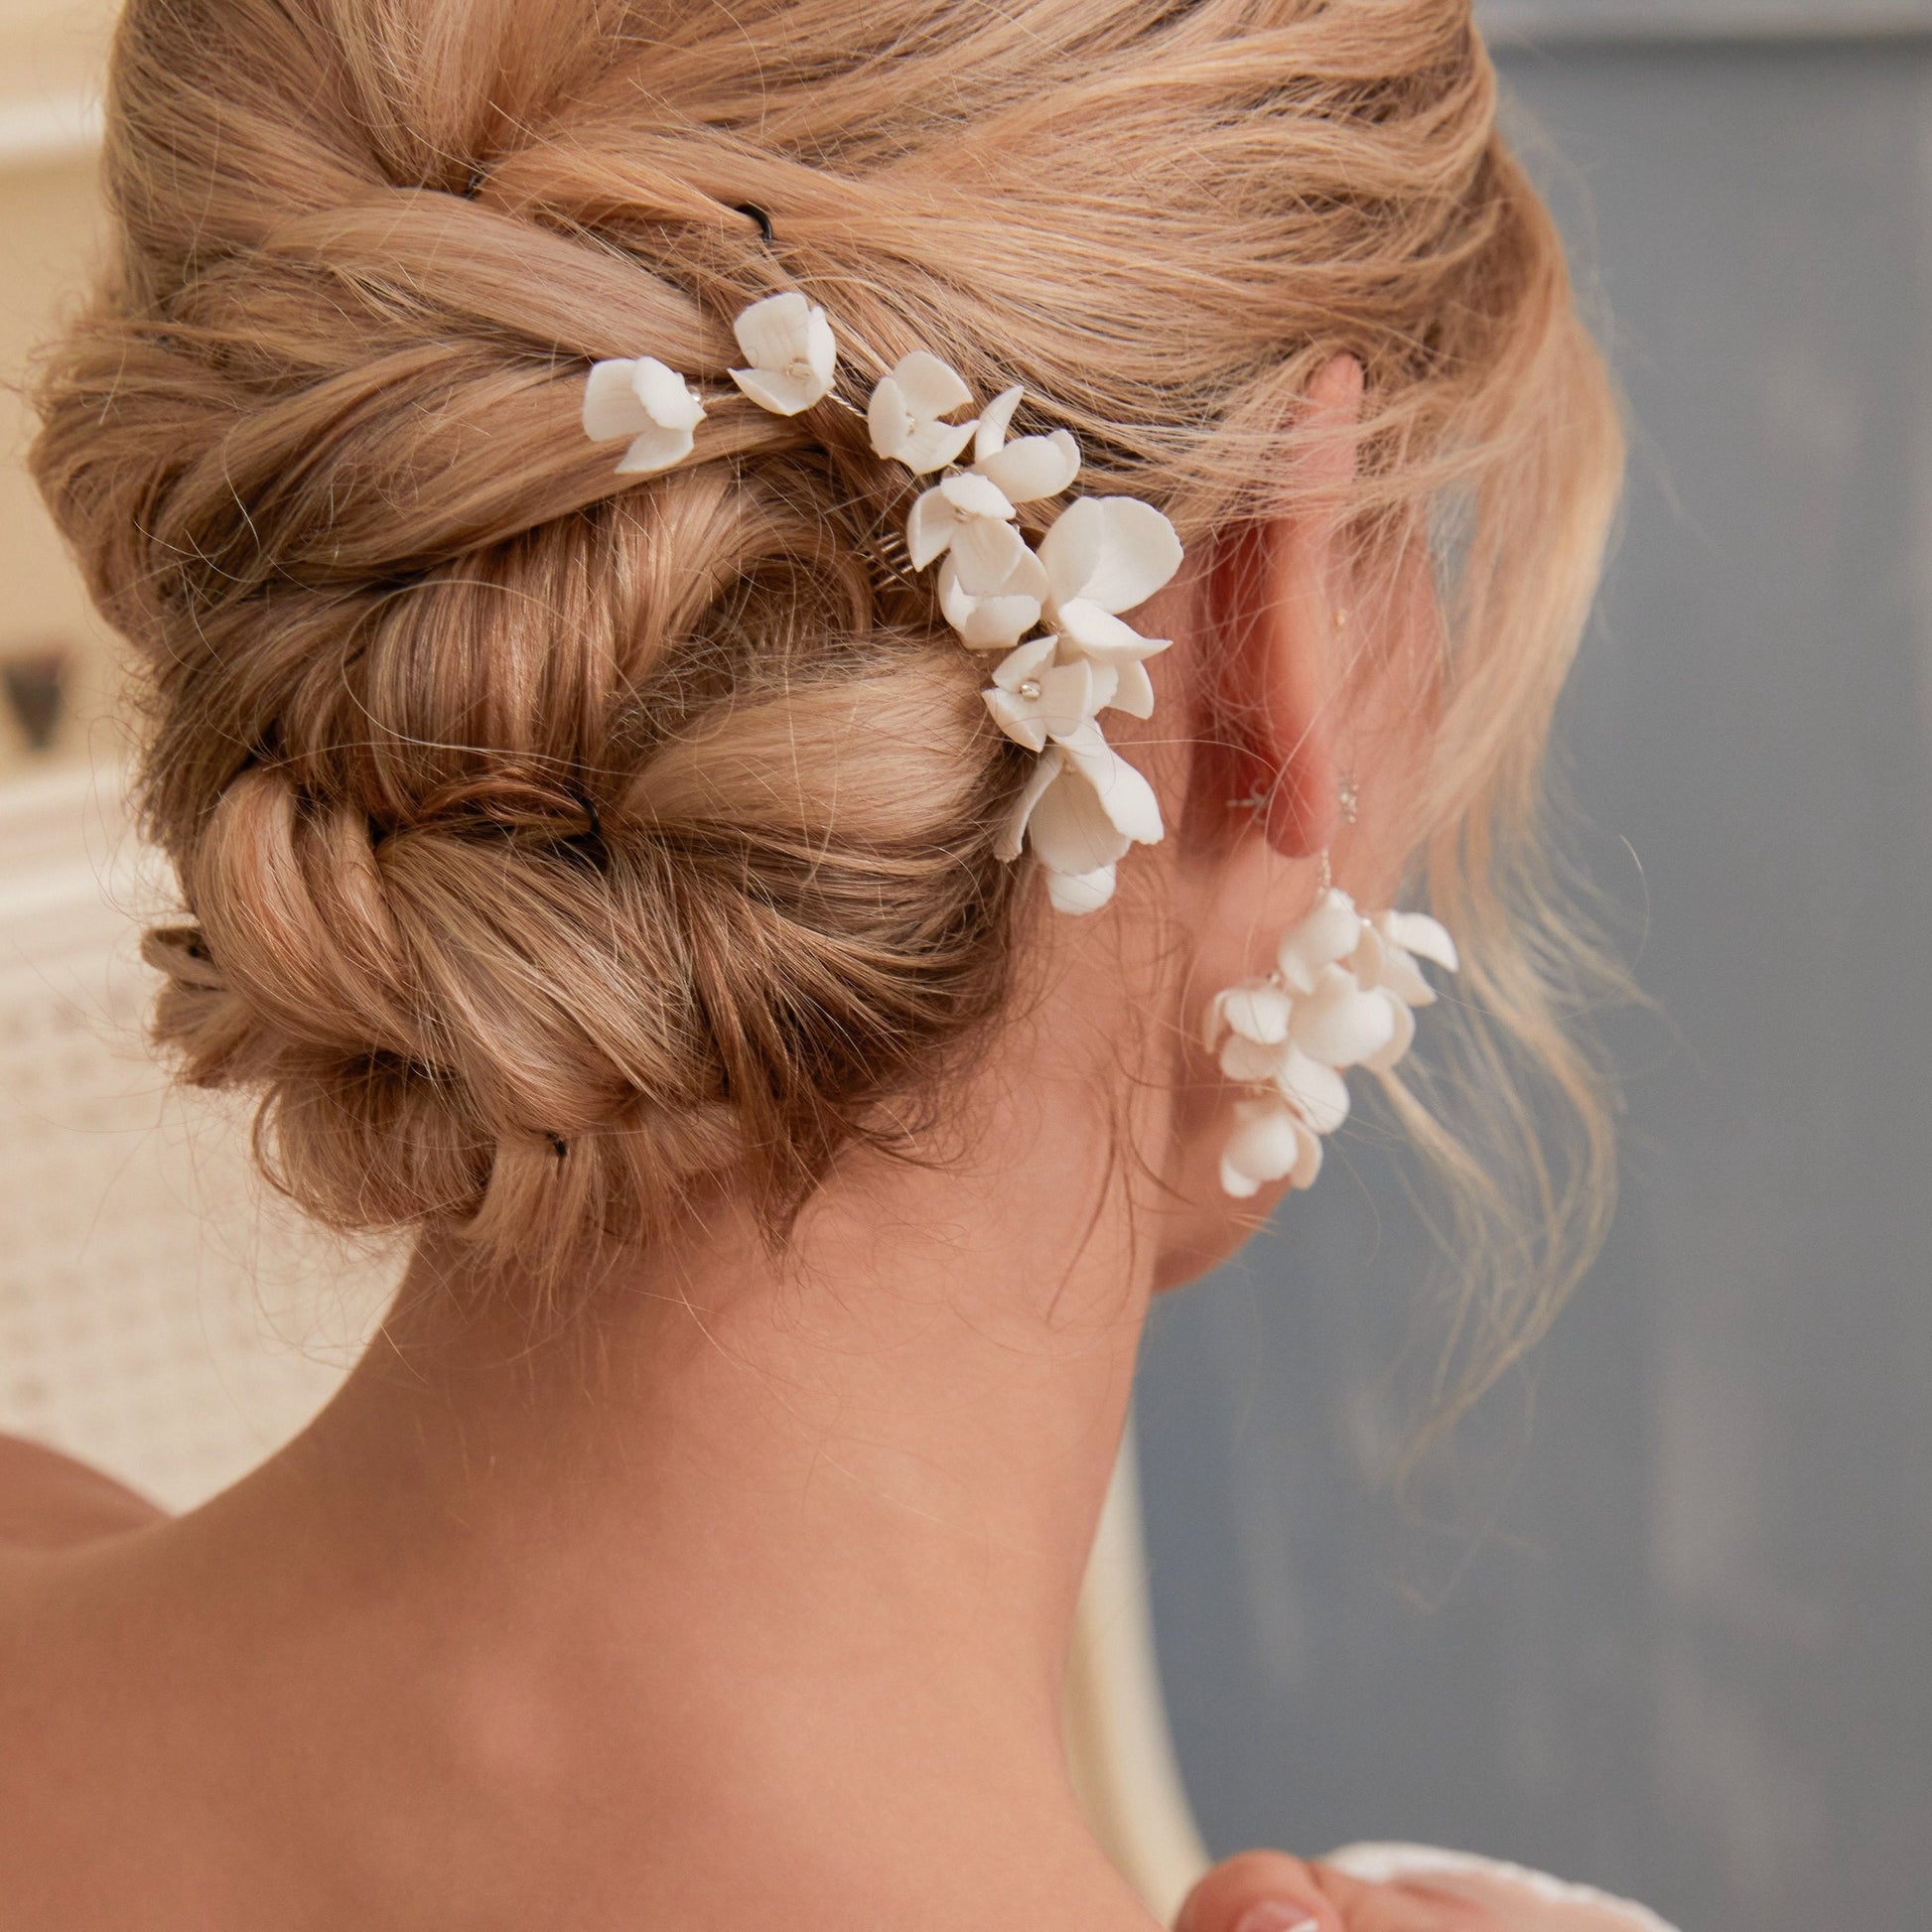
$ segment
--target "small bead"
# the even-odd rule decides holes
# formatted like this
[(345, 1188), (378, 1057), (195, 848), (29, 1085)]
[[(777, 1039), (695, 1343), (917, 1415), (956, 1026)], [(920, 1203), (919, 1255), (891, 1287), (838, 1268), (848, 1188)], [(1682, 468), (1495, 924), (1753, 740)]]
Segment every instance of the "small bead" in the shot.
[(1042, 690), (1040, 682), (1035, 679), (1027, 679), (1018, 686), (1018, 694), (1021, 698), (1030, 701), (1036, 701), (1041, 696)]

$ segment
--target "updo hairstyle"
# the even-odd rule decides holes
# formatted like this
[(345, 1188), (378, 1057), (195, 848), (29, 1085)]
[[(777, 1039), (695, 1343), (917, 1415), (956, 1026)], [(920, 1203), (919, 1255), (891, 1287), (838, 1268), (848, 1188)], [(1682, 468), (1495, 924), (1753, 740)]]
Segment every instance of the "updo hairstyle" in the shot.
[(189, 917), (147, 941), (165, 980), (155, 1026), (191, 1082), (259, 1092), (259, 1147), (276, 1182), (338, 1228), (461, 1230), (484, 1259), (542, 1271), (602, 1240), (642, 1240), (699, 1187), (731, 1178), (781, 1221), (848, 1143), (891, 1138), (1005, 999), (1037, 896), (992, 844), (1030, 762), (983, 714), (983, 668), (876, 559), (893, 493), (855, 416), (829, 402), (796, 419), (721, 402), (682, 467), (639, 483), (579, 427), (590, 362), (648, 353), (714, 386), (736, 358), (729, 318), (758, 296), (797, 287), (836, 318), (849, 402), (910, 347), (936, 350), (983, 395), (1024, 383), (1022, 429), (1071, 428), (1087, 453), (1086, 485), (1158, 502), (1190, 547), (1284, 505), (1300, 395), (1337, 351), (1360, 358), (1369, 390), (1352, 526), (1366, 550), (1458, 513), (1440, 567), (1451, 638), (1426, 823), (1436, 902), (1469, 942), (1473, 999), (1587, 1105), (1585, 1072), (1550, 1019), (1547, 948), (1500, 906), (1530, 869), (1541, 744), (1593, 575), (1615, 473), (1615, 428), (1546, 214), (1494, 131), (1494, 79), (1462, 0), (1032, 0), (1017, 9), (920, 0), (130, 0), (114, 52), (104, 172), (119, 243), (106, 285), (48, 365), (35, 469), (101, 608), (132, 645), (146, 702), (141, 793), (148, 829), (176, 865)]

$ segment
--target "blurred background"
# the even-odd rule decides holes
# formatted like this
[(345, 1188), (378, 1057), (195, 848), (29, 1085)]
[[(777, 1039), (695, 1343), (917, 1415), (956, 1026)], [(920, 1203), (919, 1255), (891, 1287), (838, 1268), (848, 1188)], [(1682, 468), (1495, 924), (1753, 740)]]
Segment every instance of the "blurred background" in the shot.
[[(1663, 1017), (1606, 1023), (1628, 1089), (1625, 1194), (1607, 1250), (1530, 1371), (1497, 1393), (1464, 1447), (1459, 1489), (1406, 1516), (1389, 1494), (1431, 1259), (1370, 1133), (1234, 1267), (1159, 1311), (1137, 1415), (1156, 1633), (1182, 1769), (1212, 1850), (1401, 1836), (1483, 1849), (1646, 1897), (1692, 1932), (1913, 1932), (1932, 1921), (1932, 1046), (1925, 993), (1932, 953), (1932, 0), (1499, 0), (1487, 7), (1521, 139), (1557, 204), (1629, 401), (1636, 443), (1627, 517), (1561, 733), (1578, 849)], [(223, 1482), (322, 1401), (366, 1328), (391, 1263), (320, 1245), (255, 1198), (224, 1117), (164, 1094), (141, 1049), (130, 915), (166, 897), (120, 819), (111, 657), (18, 470), (25, 425), (8, 391), (0, 494), (0, 1423), (93, 1454), (177, 1504)], [(76, 290), (97, 244), (92, 94), (109, 8), (94, 0), (0, 0), (0, 363), (12, 373)]]

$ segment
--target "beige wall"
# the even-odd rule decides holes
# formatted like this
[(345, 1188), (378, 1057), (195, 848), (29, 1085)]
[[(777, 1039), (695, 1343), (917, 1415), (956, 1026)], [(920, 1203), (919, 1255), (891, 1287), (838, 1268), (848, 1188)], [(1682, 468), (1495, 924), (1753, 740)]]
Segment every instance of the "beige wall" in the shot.
[[(57, 650), (70, 659), (69, 710), (52, 757), (70, 759), (112, 747), (113, 645), (89, 612), (59, 542), (24, 474), (21, 460), (32, 428), (19, 391), (30, 357), (79, 296), (102, 241), (90, 124), (111, 8), (95, 0), (0, 0), (0, 665)], [(10, 708), (0, 704), (0, 774), (33, 762)]]

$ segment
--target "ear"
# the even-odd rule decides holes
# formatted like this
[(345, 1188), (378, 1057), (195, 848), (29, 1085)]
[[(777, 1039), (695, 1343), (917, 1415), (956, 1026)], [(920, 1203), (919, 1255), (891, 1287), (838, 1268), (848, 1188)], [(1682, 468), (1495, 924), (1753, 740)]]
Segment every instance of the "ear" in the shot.
[(1250, 821), (1284, 857), (1306, 857), (1327, 849), (1336, 828), (1336, 702), (1342, 679), (1349, 581), (1339, 542), (1342, 500), (1356, 470), (1354, 431), (1360, 416), (1364, 376), (1355, 358), (1341, 354), (1326, 364), (1311, 384), (1296, 431), (1295, 512), (1243, 525), (1217, 541), (1204, 572), (1203, 598), (1216, 654), (1202, 754), (1196, 760), (1189, 811), (1223, 819), (1244, 800), (1261, 800)]

